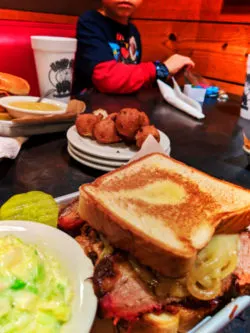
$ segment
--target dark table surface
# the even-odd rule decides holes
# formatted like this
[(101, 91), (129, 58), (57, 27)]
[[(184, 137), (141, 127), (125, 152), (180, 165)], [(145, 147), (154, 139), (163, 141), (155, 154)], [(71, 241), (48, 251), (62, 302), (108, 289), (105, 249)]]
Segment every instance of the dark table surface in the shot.
[[(240, 97), (231, 95), (229, 101), (220, 103), (213, 99), (207, 100), (203, 107), (206, 117), (203, 121), (198, 121), (176, 110), (163, 101), (157, 90), (146, 90), (137, 94), (128, 96), (110, 96), (94, 93), (88, 98), (88, 111), (99, 108), (103, 108), (110, 112), (115, 112), (124, 107), (136, 107), (146, 112), (155, 126), (169, 136), (171, 143), (171, 156), (211, 175), (250, 189), (250, 165), (247, 157), (242, 149), (243, 140), (242, 133), (243, 128), (250, 135), (250, 121), (239, 118), (240, 104)], [(58, 133), (54, 134), (32, 136), (23, 146), (16, 160), (3, 160), (0, 164), (0, 205), (14, 194), (34, 190), (41, 190), (51, 194), (55, 197), (77, 191), (81, 184), (91, 181), (103, 173), (84, 166), (73, 160), (67, 153), (67, 141), (65, 133)], [(245, 319), (250, 316), (250, 311), (244, 313), (242, 317), (234, 321), (232, 325), (226, 328), (224, 332), (250, 332), (250, 321)]]
[[(146, 112), (155, 126), (169, 136), (171, 143), (171, 156), (216, 177), (250, 188), (250, 168), (247, 157), (242, 149), (243, 139), (241, 130), (250, 131), (250, 122), (239, 118), (240, 98), (236, 96), (230, 96), (230, 101), (218, 103), (215, 99), (207, 100), (204, 106), (205, 120), (198, 121), (176, 110), (164, 102), (156, 90), (146, 90), (135, 95), (125, 96), (110, 96), (99, 94), (91, 94), (88, 103), (88, 110), (102, 108), (114, 113), (123, 107), (136, 107)], [(16, 160), (3, 160), (0, 164), (0, 205), (13, 194), (36, 189), (45, 191), (56, 197), (62, 195), (77, 191), (78, 187), (83, 183), (92, 181), (96, 177), (102, 174), (102, 172), (84, 166), (73, 160), (67, 153), (67, 141), (65, 133), (32, 136), (24, 145)]]

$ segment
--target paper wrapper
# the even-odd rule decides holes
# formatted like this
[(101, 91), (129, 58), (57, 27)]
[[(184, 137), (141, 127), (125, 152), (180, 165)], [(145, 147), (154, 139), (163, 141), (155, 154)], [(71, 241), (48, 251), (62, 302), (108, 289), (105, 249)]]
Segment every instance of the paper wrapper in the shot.
[[(154, 153), (158, 153), (167, 154), (162, 147), (151, 134), (150, 134), (144, 142), (140, 150), (134, 155), (132, 159), (130, 159), (128, 163), (129, 163), (147, 155)], [(170, 150), (170, 147), (169, 148)]]
[(0, 137), (0, 159), (7, 158), (11, 159), (15, 159), (18, 154), (20, 150), (22, 145), (28, 138), (24, 137), (10, 138), (4, 137)]

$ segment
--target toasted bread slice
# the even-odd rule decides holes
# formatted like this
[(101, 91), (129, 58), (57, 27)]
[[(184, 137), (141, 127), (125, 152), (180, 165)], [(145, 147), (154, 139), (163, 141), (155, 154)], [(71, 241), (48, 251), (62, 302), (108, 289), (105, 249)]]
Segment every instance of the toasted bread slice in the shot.
[(6, 73), (0, 72), (0, 91), (4, 91), (15, 95), (28, 95), (30, 91), (30, 86), (28, 82), (26, 80), (14, 75)]
[(250, 191), (229, 183), (216, 179), (162, 154), (151, 154), (99, 178), (91, 184), (81, 185), (80, 193), (79, 211), (81, 218), (87, 221), (92, 227), (106, 235), (108, 239), (114, 246), (128, 251), (144, 264), (149, 266), (164, 275), (176, 277), (184, 275), (189, 269), (193, 262), (198, 250), (202, 249), (210, 240), (217, 228), (218, 232), (236, 233), (241, 231), (250, 224)]

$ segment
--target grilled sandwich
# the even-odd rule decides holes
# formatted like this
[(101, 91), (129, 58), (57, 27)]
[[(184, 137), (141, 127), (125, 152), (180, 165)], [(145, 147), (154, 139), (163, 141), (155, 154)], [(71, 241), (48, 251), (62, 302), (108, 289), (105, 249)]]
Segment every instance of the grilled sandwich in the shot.
[(223, 181), (218, 180), (162, 154), (152, 154), (99, 178), (91, 184), (82, 185), (80, 189), (80, 201), (79, 210), (81, 218), (89, 223), (92, 227), (106, 236), (112, 245), (129, 252), (144, 264), (167, 276), (178, 277), (185, 275), (193, 264), (198, 251), (208, 243), (215, 232), (220, 233), (226, 232), (237, 233), (242, 230), (250, 224), (250, 191), (244, 189)]

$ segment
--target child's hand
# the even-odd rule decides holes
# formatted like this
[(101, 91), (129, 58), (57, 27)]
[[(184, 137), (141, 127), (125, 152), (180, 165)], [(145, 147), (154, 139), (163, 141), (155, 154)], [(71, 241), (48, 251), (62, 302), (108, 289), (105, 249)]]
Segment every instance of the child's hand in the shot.
[(193, 61), (188, 57), (176, 54), (166, 60), (164, 63), (168, 69), (170, 73), (170, 74), (174, 75), (175, 74), (185, 67), (189, 68), (193, 68), (195, 65)]

